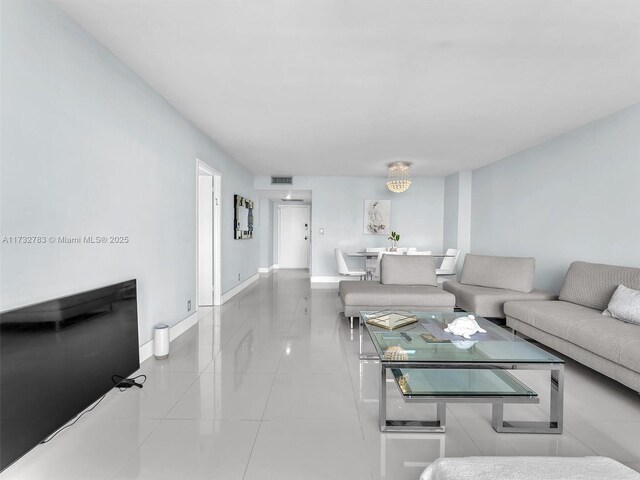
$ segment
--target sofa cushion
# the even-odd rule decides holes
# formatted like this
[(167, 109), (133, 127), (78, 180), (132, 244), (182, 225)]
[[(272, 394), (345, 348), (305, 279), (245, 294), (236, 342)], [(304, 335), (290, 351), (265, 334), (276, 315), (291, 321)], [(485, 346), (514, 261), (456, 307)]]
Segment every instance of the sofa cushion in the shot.
[(559, 296), (560, 300), (573, 303), (602, 311), (606, 309), (611, 297), (619, 284), (640, 291), (640, 268), (625, 267), (576, 261), (571, 264), (568, 270)]
[(434, 260), (432, 256), (398, 255), (382, 255), (381, 262), (380, 283), (387, 285), (408, 285), (437, 286), (437, 280), (435, 264)]
[(476, 285), (464, 285), (460, 283), (452, 281), (447, 281), (442, 284), (442, 288), (448, 292), (453, 293), (456, 297), (456, 305), (464, 310), (468, 312), (473, 312), (484, 317), (500, 318), (504, 318), (504, 303), (511, 300), (552, 300), (557, 297), (551, 293), (545, 292), (537, 290), (527, 293), (499, 288), (480, 287)]
[[(578, 345), (594, 353), (640, 373), (640, 352), (637, 348), (640, 337), (640, 329), (635, 325), (619, 321), (611, 317), (601, 317), (599, 319), (589, 318), (582, 324), (580, 329), (570, 329), (567, 339), (574, 344)], [(622, 359), (623, 351), (627, 357), (627, 362), (623, 363)]]
[(356, 305), (385, 308), (396, 305), (413, 306), (436, 306), (453, 307), (456, 301), (454, 296), (434, 286), (398, 285), (384, 285), (378, 282), (342, 281), (339, 285), (340, 296), (344, 305)]
[(546, 332), (567, 340), (569, 330), (573, 328), (581, 328), (580, 326), (587, 318), (598, 319), (603, 319), (601, 312), (582, 306), (567, 302), (559, 301), (537, 301), (533, 302), (513, 301), (505, 303), (504, 310), (506, 315), (515, 318)]
[(462, 284), (504, 289), (528, 293), (533, 290), (535, 267), (535, 259), (531, 257), (504, 257), (466, 254), (460, 280)]
[(619, 285), (610, 300), (606, 310), (602, 314), (619, 320), (640, 325), (640, 291), (628, 288), (623, 285)]
[[(538, 329), (509, 316), (507, 318), (507, 325), (517, 331), (533, 339), (538, 341), (551, 348), (570, 357), (579, 362), (601, 373), (610, 377), (636, 391), (640, 391), (640, 373), (625, 366), (625, 359), (624, 355), (629, 347), (623, 348), (622, 363), (614, 362), (561, 338)], [(637, 344), (634, 348), (638, 348)]]
[[(640, 338), (636, 338), (636, 339), (624, 345), (621, 351), (620, 356), (620, 364), (636, 372), (640, 373)], [(636, 391), (640, 391), (640, 382), (636, 386)]]
[(505, 312), (508, 317), (514, 318), (545, 332), (568, 341), (611, 361), (621, 365), (640, 373), (640, 328), (635, 325), (622, 322), (610, 317), (603, 316), (599, 311), (564, 301), (514, 301), (505, 303)]

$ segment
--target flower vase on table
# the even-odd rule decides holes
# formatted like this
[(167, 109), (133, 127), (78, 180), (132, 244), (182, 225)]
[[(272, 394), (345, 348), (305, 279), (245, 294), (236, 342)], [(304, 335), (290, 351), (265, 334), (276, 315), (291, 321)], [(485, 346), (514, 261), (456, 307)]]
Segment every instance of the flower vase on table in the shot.
[(396, 252), (397, 250), (397, 244), (400, 239), (400, 235), (396, 232), (392, 231), (390, 236), (387, 238), (392, 241), (391, 242), (391, 248), (388, 250), (391, 252)]

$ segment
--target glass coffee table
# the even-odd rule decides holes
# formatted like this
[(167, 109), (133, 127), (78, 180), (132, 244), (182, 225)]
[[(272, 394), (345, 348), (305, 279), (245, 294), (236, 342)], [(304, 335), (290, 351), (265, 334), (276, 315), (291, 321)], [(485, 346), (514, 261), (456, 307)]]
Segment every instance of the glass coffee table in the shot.
[[(563, 433), (563, 383), (564, 361), (476, 314), (476, 321), (487, 333), (476, 333), (468, 340), (443, 331), (456, 318), (469, 314), (466, 312), (453, 312), (409, 313), (416, 316), (418, 322), (393, 330), (389, 330), (366, 323), (367, 319), (381, 312), (360, 312), (361, 324), (367, 331), (376, 349), (374, 356), (363, 354), (361, 341), (361, 358), (379, 360), (381, 368), (379, 399), (379, 425), (381, 431), (418, 432), (444, 432), (446, 423), (446, 403), (489, 403), (493, 404), (492, 425), (497, 432), (526, 433)], [(504, 421), (504, 404), (535, 404), (540, 402), (538, 394), (511, 374), (510, 370), (549, 370), (551, 387), (549, 421)], [(388, 370), (392, 371), (390, 382), (395, 381), (406, 403), (435, 403), (437, 407), (436, 420), (389, 420), (386, 411)]]

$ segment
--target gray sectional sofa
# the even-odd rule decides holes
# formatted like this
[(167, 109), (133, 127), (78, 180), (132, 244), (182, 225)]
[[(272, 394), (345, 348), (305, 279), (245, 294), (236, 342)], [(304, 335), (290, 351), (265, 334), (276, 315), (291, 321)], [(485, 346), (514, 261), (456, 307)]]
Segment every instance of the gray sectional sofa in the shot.
[(622, 285), (640, 291), (640, 269), (582, 262), (573, 262), (568, 270), (558, 301), (508, 301), (504, 307), (508, 326), (515, 330), (552, 348), (595, 370), (599, 371), (636, 391), (640, 392), (640, 326), (624, 322), (602, 314), (617, 286)]
[(533, 289), (536, 260), (532, 257), (507, 257), (466, 254), (464, 262), (460, 281), (445, 281), (442, 288), (456, 296), (456, 306), (466, 311), (473, 312), (484, 317), (505, 319), (504, 306), (505, 302), (513, 300), (549, 300), (557, 298), (554, 294)]
[(436, 269), (433, 257), (429, 256), (418, 256), (384, 255), (381, 261), (380, 281), (340, 281), (339, 286), (339, 293), (345, 316), (349, 318), (353, 329), (353, 319), (359, 316), (360, 311), (374, 311), (390, 309), (397, 309), (415, 311), (453, 311), (455, 304), (455, 296), (437, 287)]

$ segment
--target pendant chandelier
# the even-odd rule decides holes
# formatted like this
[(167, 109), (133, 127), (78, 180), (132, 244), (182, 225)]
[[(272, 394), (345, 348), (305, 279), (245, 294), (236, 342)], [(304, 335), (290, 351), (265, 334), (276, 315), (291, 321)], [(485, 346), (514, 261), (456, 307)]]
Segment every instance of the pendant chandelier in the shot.
[(389, 191), (396, 193), (402, 193), (409, 189), (411, 182), (409, 172), (410, 163), (399, 161), (388, 164), (388, 175), (386, 184)]

